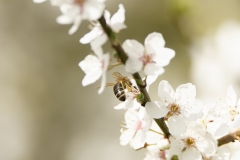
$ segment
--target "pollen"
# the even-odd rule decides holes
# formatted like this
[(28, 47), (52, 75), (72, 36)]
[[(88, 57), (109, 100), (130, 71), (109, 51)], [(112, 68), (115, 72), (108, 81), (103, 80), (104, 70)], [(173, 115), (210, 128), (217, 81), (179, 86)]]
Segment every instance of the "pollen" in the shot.
[(146, 54), (144, 54), (140, 59), (143, 63), (145, 65), (148, 63), (152, 63), (153, 62), (152, 55)]
[(167, 107), (169, 111), (168, 114), (168, 116), (177, 115), (179, 115), (181, 113), (180, 108), (181, 107), (177, 104), (173, 103), (171, 105), (170, 103)]
[(194, 147), (195, 145), (195, 139), (194, 139), (190, 137), (186, 139), (185, 142), (186, 148)]
[(238, 113), (238, 112), (234, 110), (231, 110), (229, 113), (231, 117), (231, 119), (233, 122), (235, 117)]

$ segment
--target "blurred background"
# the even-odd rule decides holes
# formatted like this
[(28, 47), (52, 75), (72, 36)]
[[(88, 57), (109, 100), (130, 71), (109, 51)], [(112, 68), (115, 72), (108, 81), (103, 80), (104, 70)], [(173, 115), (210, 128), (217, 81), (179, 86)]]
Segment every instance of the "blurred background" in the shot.
[[(80, 38), (89, 31), (87, 21), (83, 22), (75, 35), (68, 36), (68, 31), (71, 26), (58, 25), (55, 20), (60, 13), (59, 9), (51, 6), (49, 2), (35, 4), (30, 0), (0, 0), (0, 117), (0, 160), (106, 160), (110, 159), (119, 160), (136, 160), (145, 158), (145, 150), (135, 151), (128, 146), (123, 147), (119, 144), (120, 130), (123, 119), (124, 111), (117, 111), (112, 108), (119, 103), (112, 92), (112, 88), (106, 88), (103, 94), (98, 95), (96, 87), (101, 83), (99, 81), (92, 85), (82, 88), (81, 81), (85, 75), (77, 65), (90, 51), (89, 45), (83, 45), (78, 42)], [(180, 84), (191, 82), (197, 86), (197, 97), (206, 102), (210, 102), (225, 97), (226, 91), (229, 84), (233, 85), (239, 96), (240, 82), (240, 0), (229, 1), (223, 0), (154, 0), (150, 1), (128, 0), (107, 0), (106, 7), (112, 14), (117, 11), (119, 2), (123, 4), (126, 10), (126, 24), (128, 28), (121, 31), (118, 37), (122, 42), (127, 39), (135, 39), (142, 43), (148, 34), (155, 31), (162, 33), (166, 41), (166, 46), (175, 50), (177, 55), (166, 68), (166, 72), (150, 87), (150, 95), (153, 100), (158, 100), (157, 89), (159, 82), (163, 79), (168, 80), (175, 89)], [(108, 73), (108, 82), (113, 82), (111, 73), (118, 70), (122, 75), (130, 76), (124, 72), (124, 67), (118, 67)], [(105, 51), (113, 52), (109, 44), (105, 44)]]

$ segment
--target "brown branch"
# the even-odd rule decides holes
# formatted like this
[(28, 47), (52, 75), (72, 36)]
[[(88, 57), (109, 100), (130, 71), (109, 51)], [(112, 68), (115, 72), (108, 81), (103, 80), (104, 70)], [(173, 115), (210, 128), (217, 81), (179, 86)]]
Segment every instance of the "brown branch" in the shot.
[(239, 140), (240, 138), (240, 130), (237, 130), (236, 132), (228, 134), (228, 135), (221, 137), (223, 138), (218, 139), (218, 146), (220, 146), (226, 144), (230, 142), (234, 142), (235, 140)]
[[(124, 64), (125, 64), (128, 58), (128, 57), (124, 51), (121, 45), (121, 44), (117, 38), (115, 34), (110, 27), (106, 24), (106, 21), (103, 15), (101, 18), (100, 16), (99, 22), (101, 25), (103, 29), (107, 35), (110, 42), (112, 46), (116, 51), (118, 55), (118, 56)], [(140, 105), (145, 106), (146, 103), (151, 101), (150, 97), (146, 89), (146, 84), (142, 79), (139, 73), (134, 73), (132, 75), (136, 82), (140, 91), (144, 96), (144, 100), (142, 104)], [(159, 119), (155, 119), (156, 122), (162, 130), (166, 137), (168, 138), (170, 135), (168, 128), (163, 118)]]

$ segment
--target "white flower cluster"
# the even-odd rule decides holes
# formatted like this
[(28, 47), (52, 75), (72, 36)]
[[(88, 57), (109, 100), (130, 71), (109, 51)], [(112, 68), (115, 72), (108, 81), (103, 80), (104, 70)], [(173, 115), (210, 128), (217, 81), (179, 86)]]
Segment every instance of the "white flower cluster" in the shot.
[[(149, 102), (145, 102), (145, 109), (142, 105), (141, 98), (144, 98), (134, 79), (122, 76), (118, 73), (114, 73), (116, 79), (116, 83), (106, 83), (106, 75), (110, 65), (110, 60), (114, 59), (112, 55), (108, 53), (104, 54), (102, 47), (107, 41), (108, 37), (98, 19), (103, 15), (108, 26), (113, 32), (117, 33), (121, 30), (126, 28), (125, 22), (125, 11), (124, 7), (121, 3), (117, 12), (111, 17), (109, 11), (105, 10), (104, 0), (50, 0), (51, 4), (60, 8), (62, 15), (57, 18), (57, 22), (61, 24), (73, 24), (68, 34), (73, 34), (78, 28), (82, 20), (89, 20), (92, 25), (91, 31), (85, 35), (80, 39), (80, 43), (85, 44), (89, 44), (95, 55), (88, 55), (78, 64), (85, 74), (81, 84), (84, 86), (94, 83), (101, 77), (101, 86), (97, 93), (101, 94), (106, 86), (113, 86), (116, 97), (123, 102), (113, 108), (118, 109), (122, 109), (126, 110), (125, 117), (125, 123), (121, 129), (120, 144), (125, 145), (130, 144), (133, 149), (147, 148), (148, 152), (144, 160), (172, 160), (176, 159), (181, 160), (238, 160), (230, 157), (240, 150), (238, 149), (233, 150), (230, 144), (218, 147), (218, 139), (230, 133), (237, 131), (240, 127), (240, 103), (232, 86), (229, 86), (226, 98), (210, 104), (205, 104), (196, 98), (196, 87), (190, 83), (180, 85), (175, 92), (168, 82), (164, 80), (160, 82), (158, 89), (159, 101)], [(148, 90), (149, 85), (155, 81), (157, 77), (164, 72), (163, 67), (169, 64), (171, 59), (175, 56), (175, 51), (165, 47), (165, 42), (161, 33), (153, 32), (148, 35), (145, 40), (144, 45), (135, 40), (126, 40), (121, 46), (128, 57), (125, 64), (125, 71), (132, 74), (143, 71), (146, 76), (145, 80), (146, 84), (145, 88)], [(170, 135), (166, 136), (158, 124), (159, 120), (167, 125)], [(40, 3), (47, 0), (32, 0), (36, 3)]]
[[(154, 147), (150, 146), (149, 152), (144, 160), (161, 160), (170, 159), (174, 156), (178, 156), (178, 160), (232, 160), (231, 155), (235, 152), (239, 152), (239, 148), (238, 150), (231, 151), (229, 144), (217, 148), (219, 138), (236, 131), (240, 128), (240, 98), (237, 102), (236, 94), (231, 84), (228, 88), (226, 98), (207, 105), (195, 98), (196, 94), (196, 87), (190, 83), (181, 85), (174, 91), (170, 84), (166, 81), (161, 81), (158, 88), (158, 93), (160, 101), (146, 103), (146, 112), (153, 118), (164, 118), (168, 126), (171, 135), (169, 139), (170, 145), (169, 150), (165, 150), (164, 154), (157, 141), (155, 142), (156, 146)], [(161, 158), (162, 154), (166, 157)]]
[[(73, 24), (69, 31), (69, 34), (74, 34), (72, 33), (76, 32), (82, 21), (83, 20), (87, 20), (94, 21), (101, 17), (103, 11), (105, 7), (105, 0), (49, 0), (53, 6), (56, 6), (60, 8), (60, 11), (63, 13), (55, 20), (60, 24)], [(47, 0), (32, 0), (36, 3), (41, 3)]]
[[(227, 144), (218, 148), (218, 139), (230, 133), (237, 131), (240, 127), (240, 98), (237, 102), (237, 97), (232, 85), (228, 87), (226, 98), (207, 105), (195, 98), (196, 96), (196, 87), (190, 83), (181, 85), (177, 88), (176, 93), (168, 82), (164, 80), (160, 82), (158, 89), (159, 101), (151, 102), (147, 102), (145, 108), (133, 106), (130, 109), (126, 103), (124, 109), (129, 108), (125, 114), (125, 124), (121, 130), (120, 144), (125, 145), (129, 143), (134, 149), (147, 148), (148, 152), (144, 160), (170, 160), (175, 156), (177, 156), (179, 160), (236, 160), (236, 158), (231, 158), (231, 156), (239, 152), (239, 148), (234, 150), (231, 149), (231, 144)], [(160, 118), (164, 118), (171, 134), (169, 139), (165, 138), (160, 129), (153, 120), (153, 118), (157, 119)], [(134, 110), (138, 108), (140, 110)]]

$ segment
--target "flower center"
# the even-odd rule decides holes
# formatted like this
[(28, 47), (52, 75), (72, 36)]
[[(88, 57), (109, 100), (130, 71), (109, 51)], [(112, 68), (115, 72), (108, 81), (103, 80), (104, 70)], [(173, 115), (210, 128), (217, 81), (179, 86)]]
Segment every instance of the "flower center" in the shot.
[(137, 130), (143, 129), (142, 128), (142, 121), (139, 121), (137, 125), (136, 131)]
[(144, 66), (148, 63), (150, 63), (154, 62), (152, 58), (152, 55), (150, 54), (145, 54), (139, 59), (143, 62)]
[(231, 115), (231, 120), (234, 121), (235, 116), (239, 113), (235, 110), (231, 110), (230, 112), (229, 110), (230, 117)]
[(181, 113), (180, 108), (178, 104), (172, 103), (173, 104), (169, 104), (167, 107), (169, 111), (167, 115), (167, 117), (170, 117), (174, 115), (179, 115)]
[(189, 146), (193, 146), (194, 144), (195, 143), (193, 138), (189, 138), (186, 140), (186, 144)]
[(74, 4), (81, 6), (83, 6), (83, 5), (85, 1), (86, 0), (74, 0)]
[(182, 151), (184, 151), (189, 148), (195, 147), (195, 139), (190, 137), (186, 138), (188, 139), (184, 139), (185, 145), (185, 146)]

